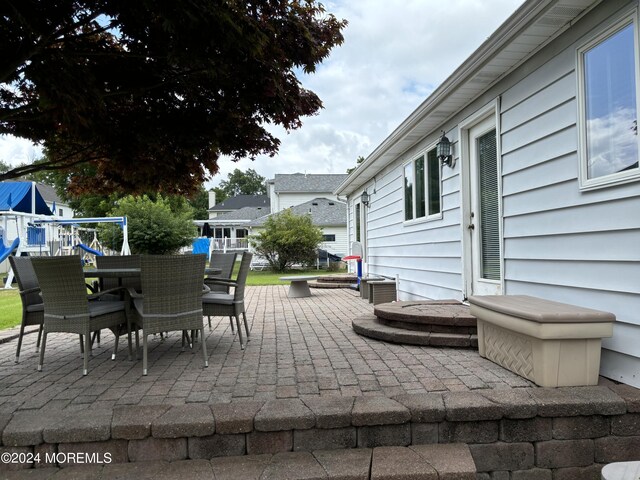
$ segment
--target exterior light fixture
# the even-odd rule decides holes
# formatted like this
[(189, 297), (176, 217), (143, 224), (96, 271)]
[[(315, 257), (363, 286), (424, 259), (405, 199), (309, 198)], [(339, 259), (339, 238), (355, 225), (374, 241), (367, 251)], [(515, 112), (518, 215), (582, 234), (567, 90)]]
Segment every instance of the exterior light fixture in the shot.
[(366, 190), (362, 192), (361, 199), (361, 203), (366, 207), (368, 207), (370, 202), (370, 196), (367, 192)]
[(437, 156), (440, 161), (443, 165), (447, 164), (450, 168), (454, 168), (455, 164), (452, 154), (452, 146), (450, 140), (445, 136), (445, 132), (442, 130), (442, 136), (438, 142), (436, 146), (436, 150)]

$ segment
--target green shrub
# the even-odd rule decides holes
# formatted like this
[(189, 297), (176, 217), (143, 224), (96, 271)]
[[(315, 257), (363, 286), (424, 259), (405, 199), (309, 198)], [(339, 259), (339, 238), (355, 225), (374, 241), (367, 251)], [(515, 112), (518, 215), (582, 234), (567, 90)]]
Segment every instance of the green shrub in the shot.
[[(169, 200), (159, 195), (155, 201), (145, 195), (141, 197), (128, 196), (119, 200), (114, 208), (109, 212), (109, 216), (127, 216), (129, 243), (132, 254), (165, 254), (174, 253), (181, 247), (190, 245), (198, 232), (193, 222), (193, 209), (184, 201)], [(101, 224), (99, 228), (100, 241), (114, 250), (120, 250), (123, 239), (122, 230), (116, 224)]]
[(317, 249), (322, 240), (322, 230), (312, 224), (311, 217), (307, 215), (297, 216), (288, 209), (277, 214), (271, 215), (264, 224), (264, 229), (256, 235), (250, 237), (250, 241), (257, 254), (263, 256), (269, 263), (274, 271), (281, 273), (295, 264), (311, 265), (315, 263)]

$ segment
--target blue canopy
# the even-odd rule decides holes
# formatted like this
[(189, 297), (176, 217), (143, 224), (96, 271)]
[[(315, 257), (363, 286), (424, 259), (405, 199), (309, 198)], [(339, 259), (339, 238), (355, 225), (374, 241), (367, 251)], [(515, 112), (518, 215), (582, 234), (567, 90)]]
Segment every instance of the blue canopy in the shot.
[[(34, 185), (32, 182), (0, 182), (0, 211), (7, 211), (12, 210), (16, 212), (27, 213), (32, 213), (32, 195), (31, 190)], [(35, 196), (35, 213), (41, 215), (53, 215), (53, 214), (36, 187)]]

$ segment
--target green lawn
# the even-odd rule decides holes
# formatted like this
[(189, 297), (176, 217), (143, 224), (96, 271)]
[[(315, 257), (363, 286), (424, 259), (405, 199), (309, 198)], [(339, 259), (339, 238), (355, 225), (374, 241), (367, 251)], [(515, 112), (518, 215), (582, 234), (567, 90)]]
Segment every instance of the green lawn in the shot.
[(0, 290), (0, 330), (12, 327), (20, 324), (22, 312), (20, 297), (16, 288), (13, 290)]
[[(12, 290), (0, 290), (0, 330), (6, 329), (20, 324), (21, 320), (21, 301), (16, 287)], [(326, 270), (307, 269), (309, 270), (295, 270), (284, 273), (276, 273), (269, 271), (250, 271), (247, 280), (247, 285), (255, 286), (268, 285), (288, 284), (288, 282), (280, 282), (278, 277), (288, 275), (310, 275), (327, 274)], [(336, 272), (329, 272), (329, 274), (344, 273), (347, 271), (343, 270)]]

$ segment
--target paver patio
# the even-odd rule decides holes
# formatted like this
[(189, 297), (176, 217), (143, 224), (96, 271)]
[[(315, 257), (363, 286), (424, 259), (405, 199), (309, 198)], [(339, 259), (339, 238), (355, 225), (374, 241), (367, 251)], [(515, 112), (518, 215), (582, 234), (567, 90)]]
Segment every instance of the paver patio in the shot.
[(142, 404), (178, 404), (198, 402), (228, 402), (234, 399), (256, 400), (335, 395), (349, 396), (372, 395), (394, 396), (398, 394), (486, 389), (503, 389), (531, 386), (530, 382), (480, 357), (475, 350), (442, 349), (389, 344), (361, 337), (353, 332), (350, 321), (356, 316), (372, 313), (373, 307), (351, 290), (316, 290), (310, 298), (292, 299), (287, 296), (287, 286), (247, 287), (248, 316), (252, 340), (242, 352), (226, 318), (214, 318), (212, 331), (205, 329), (210, 360), (208, 369), (203, 368), (198, 346), (195, 353), (180, 351), (180, 335), (175, 332), (164, 342), (157, 338), (150, 340), (149, 375), (143, 378), (141, 361), (128, 361), (125, 340), (115, 362), (110, 360), (113, 344), (110, 332), (103, 332), (103, 342), (89, 362), (89, 375), (82, 378), (79, 342), (73, 335), (51, 334), (48, 339), (43, 372), (36, 372), (35, 334), (26, 335), (20, 364), (14, 364), (16, 339), (0, 345), (0, 414), (23, 409), (80, 409)]

